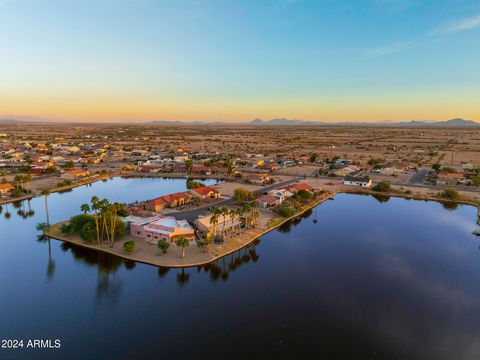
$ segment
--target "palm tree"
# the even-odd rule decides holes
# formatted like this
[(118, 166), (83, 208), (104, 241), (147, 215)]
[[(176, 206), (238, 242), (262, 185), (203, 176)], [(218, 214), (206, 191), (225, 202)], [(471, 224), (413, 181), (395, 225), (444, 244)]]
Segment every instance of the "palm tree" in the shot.
[(230, 225), (232, 233), (234, 229), (234, 224), (235, 220), (239, 217), (238, 211), (235, 209), (231, 209), (229, 212), (231, 227)]
[(83, 213), (86, 214), (90, 211), (90, 207), (89, 204), (85, 203), (81, 205), (80, 208)]
[(22, 175), (17, 175), (14, 177), (14, 181), (16, 184), (16, 188), (19, 189), (20, 185), (21, 181), (22, 183), (23, 177)]
[(227, 162), (227, 175), (230, 176), (233, 174), (234, 169), (232, 160), (229, 159)]
[(99, 200), (97, 196), (93, 196), (91, 199), (91, 204), (92, 204), (91, 208), (93, 212), (94, 210), (94, 217), (96, 228), (97, 238), (97, 242), (99, 246), (100, 244), (100, 223), (98, 214), (100, 209), (100, 207)]
[(218, 207), (214, 206), (213, 205), (210, 211), (211, 213), (210, 223), (212, 224), (213, 230), (213, 236), (216, 237), (217, 233), (218, 217), (221, 213), (220, 209)]
[(223, 219), (222, 230), (222, 238), (226, 237), (225, 236), (225, 229), (226, 217), (229, 213), (229, 209), (225, 207), (222, 207), (220, 210), (220, 214), (221, 214)]
[(176, 244), (176, 246), (182, 249), (182, 256), (180, 257), (184, 258), (185, 257), (185, 253), (186, 247), (188, 247), (190, 244), (189, 240), (186, 238), (182, 236), (175, 242)]
[(108, 207), (108, 211), (110, 224), (110, 235), (111, 233), (110, 247), (113, 247), (115, 238), (115, 232), (117, 221), (117, 215), (118, 211), (122, 208), (122, 204), (116, 202), (112, 204), (111, 203)]
[(26, 184), (32, 180), (32, 176), (29, 174), (28, 174), (23, 177), (22, 182)]
[(252, 216), (252, 222), (255, 227), (257, 219), (259, 215), (258, 209), (259, 205), (259, 204), (257, 201), (253, 201), (250, 205), (251, 212)]
[(250, 204), (249, 203), (245, 203), (242, 208), (242, 211), (244, 215), (245, 221), (245, 229), (248, 229), (249, 225), (249, 216), (251, 208)]
[(45, 189), (41, 191), (41, 195), (45, 196), (44, 197), (45, 207), (46, 216), (47, 226), (49, 226), (49, 219), (48, 202), (48, 196), (50, 195), (50, 191), (49, 189)]
[(187, 173), (190, 173), (192, 171), (193, 165), (193, 161), (191, 160), (187, 160), (185, 163), (185, 165)]
[(238, 220), (238, 233), (242, 232), (241, 231), (241, 222), (240, 220), (241, 218), (244, 214), (244, 209), (242, 208), (238, 208), (236, 211), (239, 222)]

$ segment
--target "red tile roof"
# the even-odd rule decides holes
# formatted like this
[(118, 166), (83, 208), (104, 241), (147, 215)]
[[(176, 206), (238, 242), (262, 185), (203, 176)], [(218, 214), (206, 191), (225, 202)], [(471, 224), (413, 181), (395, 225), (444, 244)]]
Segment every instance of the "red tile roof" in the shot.
[(278, 202), (278, 199), (275, 197), (271, 195), (264, 195), (257, 199), (257, 200), (261, 202), (266, 203), (270, 205), (274, 204)]
[(440, 172), (438, 175), (439, 178), (445, 178), (458, 179), (462, 179), (464, 178), (464, 174), (460, 173), (454, 173)]
[(2, 182), (0, 185), (0, 190), (5, 191), (9, 191), (14, 189), (14, 186), (10, 185), (12, 184), (7, 183), (3, 184)]
[(159, 198), (162, 200), (166, 203), (173, 203), (182, 199), (190, 199), (192, 198), (192, 194), (189, 192), (178, 192), (176, 193), (165, 195)]
[(194, 191), (201, 195), (207, 196), (210, 192), (215, 192), (215, 193), (219, 192), (217, 190), (213, 188), (208, 186), (204, 186), (204, 187), (195, 188)]

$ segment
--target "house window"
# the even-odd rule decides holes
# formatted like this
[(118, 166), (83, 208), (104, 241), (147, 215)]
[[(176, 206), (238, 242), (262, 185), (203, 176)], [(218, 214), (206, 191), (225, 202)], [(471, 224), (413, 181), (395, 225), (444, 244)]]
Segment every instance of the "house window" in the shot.
[(139, 231), (137, 231), (137, 235), (141, 235), (141, 232)]
[(150, 238), (152, 236), (150, 234), (146, 234), (148, 235), (146, 236)]

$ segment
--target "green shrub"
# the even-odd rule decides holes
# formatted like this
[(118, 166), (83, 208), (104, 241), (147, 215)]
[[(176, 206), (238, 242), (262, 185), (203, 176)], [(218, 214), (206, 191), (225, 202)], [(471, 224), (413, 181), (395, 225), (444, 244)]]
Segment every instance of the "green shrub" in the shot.
[(441, 169), (443, 170), (442, 171), (446, 172), (447, 173), (456, 173), (456, 170), (453, 168), (449, 167), (445, 167)]
[(166, 254), (168, 249), (170, 245), (170, 243), (162, 239), (159, 239), (157, 243), (157, 247), (161, 250), (163, 254)]
[(91, 222), (95, 225), (95, 221), (93, 216), (92, 215), (84, 214), (80, 214), (70, 218), (70, 221), (69, 221), (71, 232), (75, 233), (80, 234), (81, 231), (83, 227), (86, 223)]
[(248, 201), (253, 199), (253, 194), (252, 192), (242, 188), (238, 188), (234, 190), (234, 194), (233, 197), (235, 201), (239, 202)]
[(302, 190), (297, 191), (294, 196), (293, 196), (295, 200), (304, 201), (311, 200), (313, 196), (314, 195), (310, 192), (302, 189)]
[(79, 233), (81, 237), (85, 242), (90, 243), (96, 238), (96, 229), (95, 224), (91, 222), (86, 222), (82, 228)]
[(373, 166), (376, 165), (377, 165), (383, 161), (380, 159), (374, 158), (372, 158), (368, 160), (368, 164)]
[(290, 207), (281, 207), (277, 209), (277, 212), (280, 216), (285, 217), (290, 217), (294, 215), (295, 215), (296, 212), (295, 209), (294, 209)]
[(65, 223), (61, 225), (60, 230), (63, 234), (68, 234), (72, 232), (72, 227), (70, 223)]
[(458, 191), (454, 189), (448, 188), (438, 194), (440, 197), (451, 200), (457, 200), (461, 198), (461, 197)]
[(391, 190), (391, 186), (390, 182), (386, 181), (381, 181), (372, 188), (374, 191), (383, 192), (390, 192)]
[(135, 249), (136, 244), (134, 240), (129, 240), (125, 242), (124, 242), (123, 246), (123, 250), (127, 253), (131, 254)]
[(206, 186), (203, 183), (189, 179), (188, 179), (186, 183), (187, 190), (188, 189), (193, 189), (202, 187)]

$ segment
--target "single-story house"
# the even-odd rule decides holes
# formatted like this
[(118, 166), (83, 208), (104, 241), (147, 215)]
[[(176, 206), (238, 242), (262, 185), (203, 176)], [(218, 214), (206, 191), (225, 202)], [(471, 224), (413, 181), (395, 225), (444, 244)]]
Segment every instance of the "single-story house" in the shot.
[(437, 176), (437, 183), (446, 185), (451, 184), (456, 184), (464, 179), (464, 174), (462, 173), (457, 173), (439, 172)]
[(140, 220), (130, 224), (130, 235), (134, 237), (143, 239), (151, 243), (156, 244), (161, 239), (171, 242), (177, 241), (179, 237), (184, 237), (191, 241), (194, 240), (195, 236), (194, 230), (186, 220), (178, 220), (170, 216), (158, 216)]
[(285, 186), (284, 186), (280, 188), (288, 191), (293, 194), (297, 192), (298, 191), (303, 190), (308, 191), (312, 191), (312, 187), (309, 184), (305, 183), (296, 183)]
[(69, 170), (65, 171), (65, 173), (61, 175), (63, 178), (70, 179), (79, 179), (87, 177), (90, 175), (88, 170), (78, 169), (72, 169), (74, 170)]
[(276, 190), (272, 190), (268, 192), (268, 196), (269, 195), (273, 196), (279, 199), (280, 203), (293, 196), (293, 193), (285, 189), (278, 189)]
[(256, 173), (249, 173), (251, 174), (246, 174), (245, 173), (244, 178), (254, 184), (263, 184), (269, 180), (269, 178), (268, 174)]
[(167, 195), (161, 196), (160, 199), (165, 202), (165, 206), (173, 208), (174, 207), (181, 206), (191, 201), (193, 197), (193, 195), (191, 192), (187, 191), (188, 192), (179, 192)]
[(256, 200), (262, 207), (266, 208), (270, 208), (278, 205), (281, 203), (280, 199), (272, 195), (266, 194), (268, 195), (264, 195), (259, 198), (256, 199)]
[(210, 168), (206, 166), (202, 165), (195, 165), (193, 166), (192, 167), (191, 172), (194, 173), (207, 175), (211, 175), (211, 173), (212, 173)]
[(146, 201), (145, 200), (144, 206), (145, 210), (151, 211), (154, 212), (159, 212), (163, 210), (166, 204), (166, 202), (160, 198), (156, 198)]
[(365, 187), (369, 187), (373, 184), (372, 183), (371, 179), (367, 176), (361, 177), (356, 177), (346, 176), (342, 181), (343, 184), (348, 185), (358, 186)]
[(5, 196), (9, 194), (7, 193), (16, 188), (14, 186), (8, 183), (1, 183), (0, 186), (0, 195)]
[(199, 197), (203, 199), (212, 198), (218, 198), (220, 195), (220, 191), (212, 187), (208, 186), (203, 186), (205, 187), (194, 188), (196, 189), (191, 190), (192, 194)]

